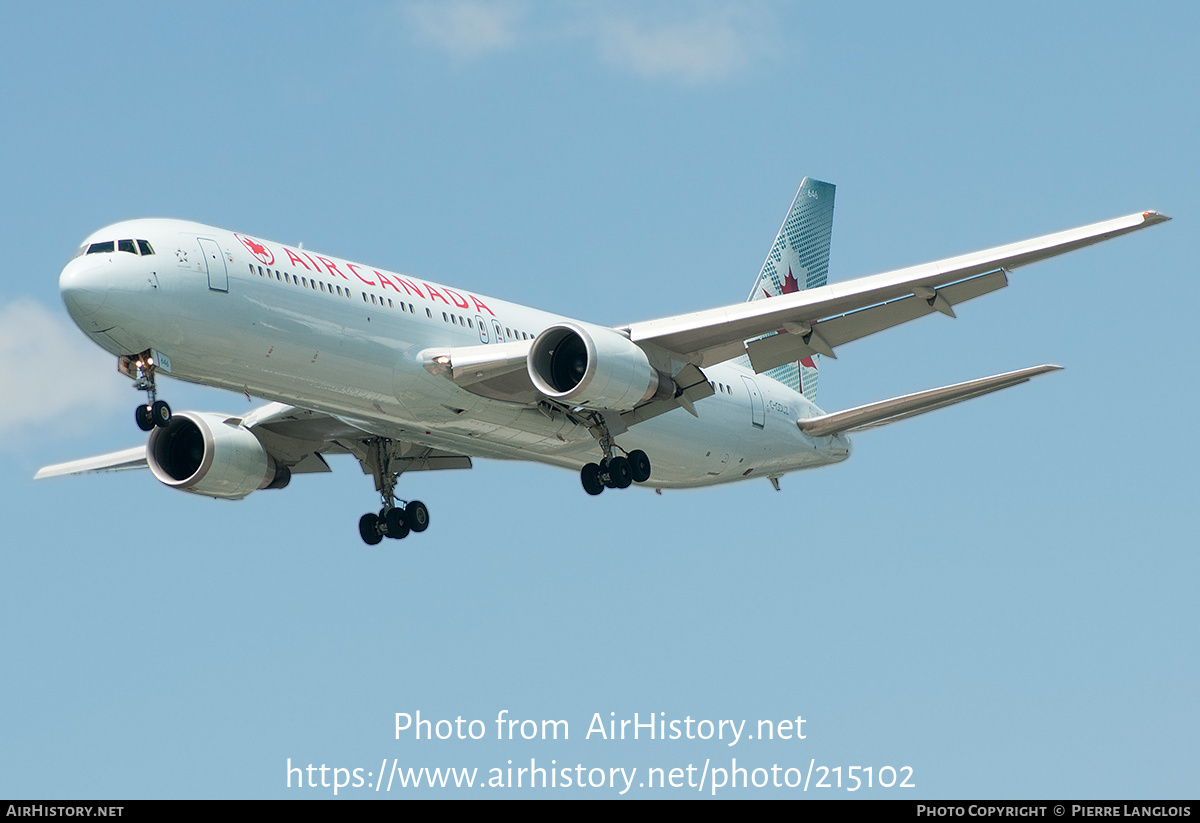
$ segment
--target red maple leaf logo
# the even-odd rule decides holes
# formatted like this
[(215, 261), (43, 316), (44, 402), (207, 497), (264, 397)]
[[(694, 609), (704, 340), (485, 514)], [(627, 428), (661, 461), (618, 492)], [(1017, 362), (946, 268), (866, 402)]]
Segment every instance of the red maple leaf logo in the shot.
[(781, 294), (787, 294), (797, 292), (800, 290), (797, 281), (792, 272), (789, 265), (788, 274), (784, 280)]
[(251, 239), (238, 234), (235, 234), (239, 241), (258, 259), (268, 266), (273, 265), (275, 259), (273, 254), (265, 245)]
[[(787, 274), (783, 281), (780, 296), (786, 294), (795, 293), (800, 291), (799, 284), (789, 265)], [(814, 369), (818, 368), (812, 355), (798, 360), (798, 364)], [(764, 296), (771, 297), (776, 296), (771, 294), (764, 289)], [(780, 329), (778, 333), (784, 333), (785, 329)]]
[[(789, 266), (787, 275), (784, 279), (781, 290), (780, 295), (798, 292), (800, 289), (798, 283)], [(777, 296), (771, 294), (764, 288), (764, 296), (769, 297)]]
[[(794, 293), (800, 291), (797, 279), (794, 276), (789, 265), (788, 273), (783, 283), (782, 294)], [(804, 366), (815, 369), (817, 368), (816, 364), (812, 356), (800, 359), (799, 363)]]

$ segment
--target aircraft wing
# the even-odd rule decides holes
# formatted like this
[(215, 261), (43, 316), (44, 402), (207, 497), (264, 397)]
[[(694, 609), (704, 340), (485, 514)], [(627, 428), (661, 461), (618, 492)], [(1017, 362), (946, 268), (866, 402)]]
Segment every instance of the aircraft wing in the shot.
[[(372, 436), (369, 423), (349, 420), (281, 403), (269, 403), (242, 417), (228, 416), (223, 422), (251, 431), (277, 464), (287, 467), (291, 474), (332, 471), (322, 455), (329, 454), (352, 454), (362, 462), (364, 472), (370, 473), (371, 450), (364, 442)], [(38, 471), (34, 479), (97, 472), (148, 468), (147, 446), (143, 445), (117, 452), (49, 466)], [(403, 442), (394, 442), (391, 467), (398, 472), (472, 467), (470, 457)]]
[(35, 479), (42, 479), (57, 476), (143, 468), (147, 468), (146, 450), (144, 446), (140, 446), (113, 453), (44, 467), (36, 473)]
[(1169, 220), (1165, 215), (1149, 211), (922, 265), (751, 302), (630, 325), (620, 329), (635, 343), (657, 345), (702, 368), (746, 354), (757, 373), (819, 353), (835, 357), (834, 347), (936, 311), (954, 316), (952, 305), (1007, 286), (1007, 271)]

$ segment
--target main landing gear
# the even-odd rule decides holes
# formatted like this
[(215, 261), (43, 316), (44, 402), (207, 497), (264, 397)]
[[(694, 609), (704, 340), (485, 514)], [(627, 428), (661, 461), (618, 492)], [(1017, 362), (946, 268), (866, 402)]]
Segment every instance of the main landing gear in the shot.
[(598, 495), (606, 488), (624, 489), (635, 483), (643, 483), (649, 479), (651, 474), (650, 460), (644, 451), (636, 450), (629, 452), (624, 456), (615, 453), (618, 449), (605, 425), (599, 424), (597, 434), (602, 450), (606, 456), (598, 463), (588, 463), (581, 469), (581, 482), (588, 495)]
[(367, 545), (378, 545), (385, 537), (402, 540), (412, 532), (423, 532), (428, 528), (430, 515), (426, 506), (420, 501), (408, 501), (399, 505), (394, 496), (399, 474), (391, 472), (391, 441), (383, 438), (376, 438), (368, 443), (370, 449), (368, 459), (383, 505), (378, 514), (368, 512), (359, 519), (359, 534)]
[(155, 373), (156, 365), (151, 352), (147, 351), (133, 356), (123, 356), (120, 360), (119, 369), (134, 378), (134, 389), (147, 392), (147, 402), (135, 408), (135, 419), (140, 429), (147, 432), (157, 427), (166, 427), (170, 422), (172, 415), (170, 407), (165, 401), (157, 399), (156, 394)]

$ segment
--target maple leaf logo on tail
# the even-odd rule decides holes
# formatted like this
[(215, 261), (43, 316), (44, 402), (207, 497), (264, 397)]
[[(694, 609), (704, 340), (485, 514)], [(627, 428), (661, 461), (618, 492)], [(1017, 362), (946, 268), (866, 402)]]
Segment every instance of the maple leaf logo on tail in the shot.
[(765, 297), (770, 298), (775, 296), (779, 296), (800, 291), (798, 282), (792, 271), (791, 267), (789, 264), (787, 276), (783, 279), (780, 295), (773, 295), (764, 288), (763, 293)]
[(789, 266), (787, 275), (783, 283), (781, 294), (785, 294), (794, 293), (799, 291), (798, 281), (793, 274), (790, 266)]
[[(787, 274), (783, 281), (780, 296), (801, 291), (797, 280), (794, 275), (791, 266), (789, 265)], [(808, 356), (798, 361), (799, 365), (806, 366), (816, 370), (817, 366), (813, 356)], [(764, 294), (769, 297), (773, 297), (764, 288)]]
[[(832, 184), (806, 177), (802, 182), (750, 291), (748, 301), (766, 299), (824, 286), (827, 278), (832, 229), (835, 188)], [(817, 383), (817, 356), (811, 355), (766, 371), (768, 376), (803, 394), (810, 400), (815, 400)]]

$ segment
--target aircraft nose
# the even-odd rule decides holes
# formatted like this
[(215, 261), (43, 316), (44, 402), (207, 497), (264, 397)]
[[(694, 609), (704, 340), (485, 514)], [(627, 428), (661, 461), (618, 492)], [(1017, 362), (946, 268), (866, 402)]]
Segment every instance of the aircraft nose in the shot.
[(99, 312), (103, 306), (109, 292), (109, 266), (83, 259), (74, 260), (65, 267), (60, 276), (60, 291), (68, 312), (77, 323), (81, 323)]

